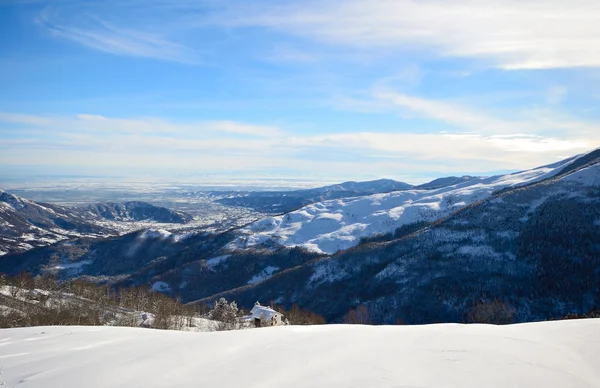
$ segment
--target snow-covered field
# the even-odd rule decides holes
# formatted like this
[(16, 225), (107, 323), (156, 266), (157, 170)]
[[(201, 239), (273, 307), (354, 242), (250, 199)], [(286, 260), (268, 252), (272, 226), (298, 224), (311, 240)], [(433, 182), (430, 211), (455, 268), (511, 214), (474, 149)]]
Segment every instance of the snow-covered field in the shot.
[[(410, 190), (320, 202), (306, 206), (284, 215), (262, 219), (240, 230), (241, 236), (230, 245), (230, 249), (245, 248), (265, 243), (291, 247), (296, 246), (323, 253), (332, 253), (357, 245), (361, 238), (395, 231), (400, 226), (423, 221), (432, 222), (474, 202), (488, 198), (493, 192), (508, 187), (514, 187), (534, 182), (554, 176), (575, 160), (567, 160), (560, 163), (512, 174), (472, 180), (456, 185), (433, 190)], [(580, 179), (590, 179), (586, 176)]]
[(380, 387), (463, 388), (538, 387), (551, 388), (600, 387), (600, 320), (590, 319), (502, 326), (448, 324), (423, 326), (360, 326), (356, 325), (294, 326), (225, 332), (195, 333), (128, 328), (98, 327), (42, 327), (0, 330), (0, 387), (70, 388), (233, 387)]

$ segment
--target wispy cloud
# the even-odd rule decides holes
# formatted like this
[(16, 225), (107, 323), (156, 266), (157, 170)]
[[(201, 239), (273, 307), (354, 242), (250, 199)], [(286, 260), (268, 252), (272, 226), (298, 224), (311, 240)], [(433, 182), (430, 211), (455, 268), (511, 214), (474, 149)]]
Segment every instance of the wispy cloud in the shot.
[[(394, 107), (412, 112), (426, 118), (449, 124), (459, 130), (485, 135), (504, 135), (535, 134), (540, 135), (561, 133), (565, 138), (574, 139), (600, 139), (600, 123), (582, 121), (565, 114), (561, 114), (555, 109), (515, 109), (498, 116), (480, 109), (475, 109), (450, 101), (439, 100), (414, 96), (382, 89), (373, 92), (374, 99), (370, 102), (375, 106), (380, 102), (379, 107), (390, 109)], [(351, 109), (352, 104), (346, 106)], [(362, 106), (358, 104), (358, 110)]]
[[(38, 19), (41, 25), (54, 35), (112, 54), (153, 58), (184, 63), (202, 63), (202, 54), (181, 39), (169, 38), (173, 30), (183, 30), (187, 36), (207, 26), (228, 30), (248, 27), (265, 29), (307, 38), (316, 42), (370, 51), (406, 52), (445, 57), (477, 58), (490, 65), (506, 69), (538, 69), (600, 66), (600, 52), (596, 49), (600, 44), (600, 3), (594, 0), (557, 1), (513, 0), (480, 1), (462, 0), (434, 0), (426, 1), (404, 0), (322, 0), (267, 2), (255, 0), (214, 2), (210, 1), (154, 0), (125, 2), (108, 0), (99, 3), (74, 2), (46, 7)], [(316, 56), (308, 50), (299, 50), (284, 45), (275, 48), (272, 57), (284, 60), (311, 62)]]
[(545, 164), (597, 146), (600, 142), (599, 137), (577, 140), (556, 136), (515, 134), (505, 135), (467, 133), (388, 133), (368, 131), (353, 133), (348, 132), (307, 135), (294, 134), (273, 126), (224, 120), (214, 122), (178, 123), (156, 118), (128, 119), (89, 115), (62, 117), (42, 117), (0, 112), (0, 164), (36, 163), (48, 165), (77, 161), (78, 165), (144, 166), (148, 167), (194, 168), (200, 171), (247, 171), (255, 169), (269, 170), (279, 166), (317, 175), (323, 173), (344, 178), (358, 177), (360, 167), (368, 163), (371, 175), (395, 177), (401, 169), (409, 168), (413, 173), (437, 171), (457, 172), (476, 172), (505, 169), (517, 169)]
[(189, 64), (202, 64), (202, 56), (200, 52), (185, 45), (168, 39), (156, 32), (154, 28), (142, 28), (137, 23), (133, 23), (137, 28), (117, 25), (104, 19), (102, 15), (98, 15), (92, 10), (85, 8), (66, 9), (47, 6), (39, 15), (36, 22), (54, 36), (70, 40), (96, 50), (118, 55), (152, 58), (168, 61)]
[(459, 0), (437, 0), (425, 1), (403, 0), (379, 0), (375, 1), (349, 0), (344, 1), (322, 0), (291, 2), (267, 5), (260, 2), (245, 2), (222, 17), (218, 22), (236, 26), (259, 26), (309, 38), (331, 44), (338, 44), (366, 49), (385, 48), (414, 50), (418, 49), (442, 56), (480, 58), (488, 61), (493, 65), (506, 69), (536, 69), (591, 66), (596, 67), (600, 65), (600, 52), (596, 49), (600, 44), (600, 3), (594, 0), (557, 1), (513, 0), (481, 1)]
[[(0, 112), (0, 123), (7, 123), (20, 125), (20, 132), (24, 131), (21, 126), (29, 126), (29, 128), (43, 129), (60, 134), (99, 134), (103, 136), (114, 135), (136, 135), (147, 136), (166, 135), (173, 138), (183, 138), (189, 140), (197, 137), (208, 138), (229, 134), (234, 135), (241, 135), (258, 138), (265, 137), (277, 137), (282, 135), (281, 129), (276, 126), (251, 124), (227, 120), (215, 121), (175, 122), (156, 117), (144, 118), (111, 118), (100, 115), (80, 114), (73, 116), (41, 116)], [(8, 130), (0, 128), (0, 132)], [(11, 128), (7, 131), (16, 131)]]

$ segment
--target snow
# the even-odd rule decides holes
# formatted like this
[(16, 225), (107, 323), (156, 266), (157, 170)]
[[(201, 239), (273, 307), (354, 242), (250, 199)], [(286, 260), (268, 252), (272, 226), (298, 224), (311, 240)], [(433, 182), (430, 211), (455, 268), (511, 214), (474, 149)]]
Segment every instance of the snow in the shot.
[(600, 164), (596, 164), (577, 171), (562, 178), (563, 181), (578, 183), (587, 186), (600, 186)]
[(206, 263), (208, 267), (210, 270), (214, 270), (215, 267), (222, 262), (223, 262), (228, 259), (231, 255), (224, 255), (216, 257), (207, 260)]
[(357, 245), (362, 237), (393, 232), (400, 226), (423, 221), (432, 222), (474, 202), (488, 198), (492, 193), (503, 188), (520, 186), (554, 176), (566, 165), (573, 161), (569, 160), (553, 165), (507, 175), (472, 180), (452, 186), (431, 190), (408, 190), (360, 197), (346, 198), (315, 203), (284, 215), (266, 218), (239, 230), (240, 236), (227, 247), (233, 250), (246, 248), (267, 243), (290, 247), (298, 246), (318, 252), (330, 254)]
[(172, 233), (166, 230), (160, 229), (148, 229), (146, 230), (140, 234), (139, 238), (143, 240), (146, 239), (153, 238), (157, 238), (164, 239), (170, 237)]
[(203, 386), (224, 388), (255, 387), (368, 387), (473, 388), (536, 387), (553, 388), (576, 387), (600, 387), (600, 320), (589, 319), (502, 326), (449, 324), (422, 326), (364, 326), (356, 325), (284, 326), (226, 332), (194, 333), (133, 328), (95, 327), (40, 327), (0, 330), (1, 365), (0, 386), (29, 388), (52, 387), (75, 388), (138, 388)]
[(161, 292), (170, 292), (171, 290), (171, 288), (168, 283), (161, 281), (156, 281), (158, 282), (154, 282), (151, 288), (152, 291)]
[(341, 279), (347, 275), (345, 271), (341, 268), (339, 262), (330, 258), (326, 258), (321, 260), (312, 267), (314, 271), (309, 280), (309, 284), (315, 285), (327, 282), (331, 283), (337, 280)]
[(81, 270), (84, 265), (92, 264), (92, 260), (81, 260), (81, 261), (73, 263), (67, 263), (59, 264), (53, 267), (52, 268), (52, 269), (59, 270), (73, 270), (77, 271)]
[(279, 267), (269, 266), (264, 269), (258, 274), (248, 281), (247, 284), (254, 284), (265, 280), (272, 276), (273, 273), (279, 270)]
[(173, 234), (171, 237), (173, 241), (177, 243), (185, 240), (194, 235), (195, 233), (192, 232), (189, 232), (185, 233)]
[(267, 320), (271, 320), (272, 318), (278, 314), (281, 315), (281, 314), (267, 306), (255, 305), (250, 312), (251, 313), (251, 317), (255, 319)]

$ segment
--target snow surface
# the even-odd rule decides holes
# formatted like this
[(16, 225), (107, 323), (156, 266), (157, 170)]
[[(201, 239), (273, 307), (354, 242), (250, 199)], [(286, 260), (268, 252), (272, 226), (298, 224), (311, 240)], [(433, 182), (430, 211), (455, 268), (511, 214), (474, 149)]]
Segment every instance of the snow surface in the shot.
[(162, 239), (169, 238), (172, 234), (172, 233), (166, 230), (160, 229), (148, 229), (146, 230), (140, 234), (138, 238), (143, 240), (145, 239), (158, 238)]
[(257, 387), (321, 387), (338, 388), (347, 387), (494, 388), (517, 387), (571, 388), (600, 387), (600, 320), (587, 319), (504, 326), (451, 324), (420, 326), (364, 326), (354, 325), (288, 326), (225, 332), (197, 333), (131, 328), (97, 327), (41, 327), (0, 330), (0, 386), (30, 388), (35, 387), (92, 388), (218, 387), (222, 388)]
[(468, 181), (456, 185), (433, 190), (408, 190), (360, 197), (346, 198), (315, 203), (284, 215), (262, 219), (240, 230), (241, 235), (228, 246), (229, 250), (242, 249), (265, 243), (291, 247), (297, 246), (323, 253), (332, 253), (357, 245), (362, 237), (392, 232), (400, 226), (422, 221), (432, 222), (474, 202), (488, 198), (492, 193), (503, 188), (520, 186), (554, 176), (574, 160), (570, 160), (552, 165), (512, 174)]
[(171, 290), (171, 288), (168, 283), (161, 281), (156, 281), (158, 282), (154, 282), (151, 288), (152, 291), (159, 292), (170, 292)]
[(228, 259), (231, 255), (224, 255), (216, 257), (207, 260), (206, 263), (208, 267), (210, 270), (214, 270), (215, 267), (222, 262), (223, 262)]
[(561, 180), (570, 182), (574, 182), (588, 186), (600, 186), (600, 164), (596, 164), (585, 168), (568, 175)]
[(264, 281), (265, 280), (271, 277), (275, 272), (279, 270), (279, 267), (269, 266), (264, 269), (258, 274), (248, 281), (247, 284), (253, 284)]

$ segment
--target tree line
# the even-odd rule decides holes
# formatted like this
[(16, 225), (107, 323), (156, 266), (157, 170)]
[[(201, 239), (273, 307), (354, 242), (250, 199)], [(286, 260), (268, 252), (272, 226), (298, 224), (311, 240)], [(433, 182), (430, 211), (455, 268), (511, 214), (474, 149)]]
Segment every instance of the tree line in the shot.
[[(80, 279), (62, 282), (50, 275), (34, 277), (27, 273), (21, 273), (13, 277), (0, 273), (0, 328), (57, 325), (102, 325), (140, 327), (149, 327), (158, 329), (191, 330), (203, 324), (203, 331), (230, 330), (252, 327), (243, 318), (246, 314), (244, 309), (238, 308), (236, 301), (229, 302), (223, 297), (211, 304), (184, 304), (181, 300), (159, 292), (155, 292), (143, 286), (114, 288), (107, 285), (100, 285)], [(280, 306), (275, 308), (284, 314), (287, 323), (301, 325), (326, 323), (323, 317), (295, 306), (288, 310)]]

